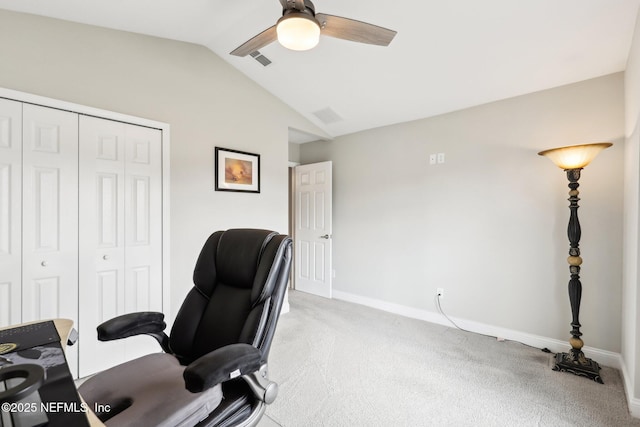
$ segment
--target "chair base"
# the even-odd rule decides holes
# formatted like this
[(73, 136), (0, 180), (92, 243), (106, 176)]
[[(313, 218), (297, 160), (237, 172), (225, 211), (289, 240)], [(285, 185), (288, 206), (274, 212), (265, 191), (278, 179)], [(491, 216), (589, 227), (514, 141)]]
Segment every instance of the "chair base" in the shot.
[(207, 419), (198, 424), (197, 427), (224, 427), (228, 426), (243, 427), (256, 426), (264, 413), (266, 408), (265, 404), (252, 396), (251, 390), (243, 379), (239, 378), (222, 383), (222, 393), (224, 398), (218, 406)]

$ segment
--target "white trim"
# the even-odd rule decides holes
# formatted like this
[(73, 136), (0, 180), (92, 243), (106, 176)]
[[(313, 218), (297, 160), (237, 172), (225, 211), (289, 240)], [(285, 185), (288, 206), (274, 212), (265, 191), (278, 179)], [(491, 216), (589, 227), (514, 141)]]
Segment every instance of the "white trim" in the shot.
[(162, 232), (162, 245), (163, 249), (162, 258), (163, 269), (162, 270), (163, 292), (163, 301), (162, 308), (167, 326), (167, 330), (170, 330), (173, 324), (173, 319), (171, 311), (171, 302), (170, 271), (171, 262), (170, 251), (170, 182), (170, 125), (163, 123), (160, 129), (162, 133)]
[(627, 366), (623, 359), (620, 367), (626, 397), (630, 414), (634, 417), (640, 418), (640, 399), (633, 396), (633, 385), (628, 371)]
[(162, 130), (169, 129), (169, 124), (162, 122), (115, 112), (82, 105), (60, 100), (22, 92), (0, 87), (0, 97), (27, 103), (64, 110), (76, 113), (104, 118)]
[(13, 100), (72, 112), (84, 115), (93, 116), (152, 128), (160, 130), (162, 135), (162, 181), (163, 189), (162, 199), (163, 263), (162, 269), (163, 291), (163, 297), (162, 310), (165, 315), (165, 320), (169, 327), (172, 323), (170, 298), (171, 294), (170, 281), (170, 161), (170, 125), (166, 123), (148, 119), (63, 101), (0, 87), (0, 98), (5, 98)]
[(629, 396), (629, 393), (627, 393), (627, 400), (629, 411), (631, 415), (632, 416), (636, 418), (640, 418), (640, 399), (633, 397), (633, 398)]
[[(567, 352), (570, 348), (569, 344), (559, 340), (477, 322), (448, 316), (461, 328), (473, 332), (519, 342), (537, 348), (547, 348), (553, 352)], [(450, 327), (454, 327), (448, 320), (438, 313), (353, 294), (333, 289), (333, 298), (366, 306), (407, 317), (421, 320)], [(618, 369), (622, 368), (622, 359), (620, 354), (600, 349), (585, 346), (584, 351), (589, 357), (595, 360), (600, 364)]]

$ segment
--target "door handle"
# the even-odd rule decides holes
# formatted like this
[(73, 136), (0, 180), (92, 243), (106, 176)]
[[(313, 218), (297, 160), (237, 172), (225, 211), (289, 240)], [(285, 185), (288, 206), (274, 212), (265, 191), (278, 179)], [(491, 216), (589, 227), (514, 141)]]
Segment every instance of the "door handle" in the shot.
[(320, 236), (320, 238), (325, 239), (329, 239), (330, 237), (330, 235), (328, 234), (324, 234), (326, 235)]

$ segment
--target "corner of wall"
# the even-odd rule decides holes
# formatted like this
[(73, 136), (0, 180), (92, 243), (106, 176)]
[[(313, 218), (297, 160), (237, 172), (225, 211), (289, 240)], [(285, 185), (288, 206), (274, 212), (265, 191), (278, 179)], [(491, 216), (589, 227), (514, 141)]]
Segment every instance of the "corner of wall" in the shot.
[(633, 417), (640, 418), (640, 399), (634, 396), (633, 391), (634, 390), (633, 383), (633, 376), (629, 372), (625, 360), (621, 358), (621, 367), (620, 367), (625, 393), (627, 399), (628, 407), (630, 413)]

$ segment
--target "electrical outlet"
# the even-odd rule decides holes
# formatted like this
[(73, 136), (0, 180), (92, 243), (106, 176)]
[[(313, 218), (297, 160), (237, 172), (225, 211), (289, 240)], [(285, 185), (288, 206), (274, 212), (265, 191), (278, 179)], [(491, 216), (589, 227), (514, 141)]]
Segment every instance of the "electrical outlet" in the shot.
[(437, 163), (440, 164), (444, 164), (445, 162), (445, 153), (437, 153)]
[(437, 296), (442, 299), (444, 298), (444, 292), (443, 288), (437, 288)]
[(430, 154), (429, 159), (429, 164), (431, 165), (435, 165), (437, 162), (437, 155), (435, 154)]

